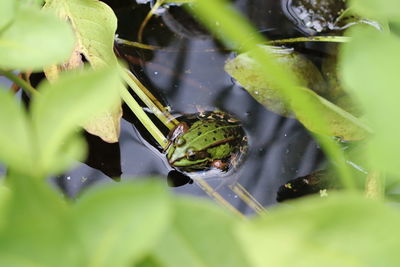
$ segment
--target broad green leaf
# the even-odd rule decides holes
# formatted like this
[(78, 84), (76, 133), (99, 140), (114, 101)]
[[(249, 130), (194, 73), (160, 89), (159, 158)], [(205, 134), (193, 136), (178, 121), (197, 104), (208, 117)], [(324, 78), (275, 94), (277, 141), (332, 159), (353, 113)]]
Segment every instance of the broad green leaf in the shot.
[[(45, 9), (51, 10), (57, 13), (59, 17), (70, 22), (73, 26), (75, 36), (77, 40), (77, 44), (70, 58), (67, 63), (60, 66), (54, 66), (46, 70), (46, 76), (51, 79), (57, 77), (59, 72), (68, 69), (72, 69), (80, 67), (83, 63), (83, 57), (89, 62), (92, 67), (96, 68), (112, 64), (116, 64), (116, 58), (113, 51), (114, 38), (117, 26), (117, 20), (111, 8), (101, 1), (95, 0), (46, 0)], [(117, 142), (120, 134), (120, 119), (122, 115), (122, 111), (120, 105), (116, 106), (105, 112), (89, 122), (85, 127), (87, 131), (102, 138), (105, 142)]]
[[(95, 116), (115, 105), (119, 98), (119, 93), (116, 88), (121, 84), (118, 73), (117, 66), (104, 68), (87, 70), (79, 72), (72, 72), (63, 74), (53, 83), (45, 82), (39, 86), (40, 95), (36, 96), (32, 104), (32, 114), (33, 124), (38, 142), (40, 153), (37, 157), (43, 172), (47, 174), (55, 171), (59, 171), (61, 167), (66, 166), (66, 161), (58, 162), (59, 158), (63, 158), (64, 149), (75, 155), (82, 155), (81, 151), (77, 150), (76, 142), (70, 142), (69, 139), (79, 127)], [(74, 148), (66, 148), (71, 144), (75, 144)]]
[[(283, 115), (294, 113), (297, 119), (309, 130), (318, 134), (341, 137), (344, 140), (356, 140), (363, 139), (368, 134), (369, 130), (364, 124), (355, 117), (307, 88), (300, 88), (298, 89), (302, 94), (304, 102), (295, 101), (294, 94), (285, 99), (280, 89), (273, 86), (268, 78), (263, 75), (257, 62), (250, 53), (244, 53), (227, 62), (224, 69), (233, 77), (259, 102), (269, 109)], [(323, 89), (323, 80), (321, 75), (314, 65), (305, 58), (294, 52), (278, 49), (279, 53), (274, 53), (274, 56), (281, 65), (293, 71), (301, 83), (305, 86), (318, 89), (317, 92), (327, 94)], [(308, 108), (304, 107), (304, 103), (310, 104), (319, 111), (319, 115), (317, 118), (314, 114), (310, 114)], [(265, 46), (265, 49), (269, 50), (271, 49)], [(321, 124), (321, 118), (325, 123)]]
[(21, 4), (12, 24), (0, 33), (0, 68), (8, 69), (29, 70), (39, 70), (48, 65), (61, 63), (68, 59), (73, 49), (74, 43), (74, 37), (70, 25), (66, 22), (62, 21), (52, 14), (33, 8)]
[(18, 103), (16, 97), (4, 89), (0, 87), (0, 161), (11, 169), (19, 170), (29, 175), (33, 169), (32, 152), (32, 147), (33, 147), (28, 124), (26, 113), (23, 106)]
[(94, 67), (99, 67), (110, 64), (116, 64), (116, 59), (113, 50), (114, 37), (117, 25), (117, 20), (111, 8), (105, 4), (97, 0), (47, 0), (44, 8), (57, 13), (60, 18), (70, 21), (73, 26), (74, 33), (77, 40), (77, 45), (74, 51), (75, 54), (82, 54), (90, 63)]
[(0, 266), (82, 266), (82, 254), (76, 252), (81, 250), (80, 244), (76, 242), (77, 238), (73, 223), (70, 219), (70, 210), (66, 204), (61, 199), (45, 182), (11, 174), (8, 178), (10, 184), (10, 195), (8, 199), (6, 209), (3, 215), (7, 219), (3, 222), (3, 226), (0, 230)]
[(121, 184), (108, 187), (98, 188), (86, 193), (77, 203), (75, 209), (75, 219), (79, 226), (79, 234), (81, 241), (85, 248), (82, 252), (86, 255), (87, 261), (86, 266), (116, 266), (131, 266), (137, 260), (141, 258), (148, 253), (166, 227), (169, 220), (169, 202), (165, 188), (158, 183), (153, 182), (151, 183), (145, 183)]
[(398, 138), (400, 131), (400, 126), (394, 119), (400, 116), (400, 109), (398, 103), (400, 96), (400, 82), (398, 78), (398, 71), (400, 68), (400, 40), (397, 36), (383, 33), (364, 27), (358, 27), (351, 30), (350, 34), (352, 41), (344, 46), (340, 57), (341, 67), (341, 76), (347, 91), (349, 91), (360, 104), (365, 113), (365, 117), (368, 121), (374, 131), (374, 135), (369, 139), (368, 154), (369, 162), (379, 169), (400, 176), (400, 172), (398, 166), (398, 152), (400, 148), (400, 139)]
[(182, 266), (189, 267), (222, 267), (227, 266), (232, 267), (239, 266), (237, 267), (250, 266), (239, 246), (238, 242), (232, 233), (236, 222), (235, 218), (227, 214), (213, 205), (207, 203), (191, 200), (186, 198), (178, 200), (175, 205), (175, 215), (171, 227), (165, 232), (158, 245), (150, 256), (156, 262), (161, 266), (170, 267)]
[(0, 31), (1, 31), (3, 27), (7, 26), (11, 21), (13, 18), (15, 14), (17, 5), (17, 1), (13, 0), (1, 0), (0, 3)]
[(375, 17), (384, 18), (398, 22), (400, 22), (400, 1), (396, 0), (350, 0), (350, 7), (360, 14), (369, 17)]
[(251, 263), (256, 267), (272, 266), (277, 267), (293, 266), (308, 267), (333, 266), (331, 267), (382, 266), (390, 267), (398, 266), (400, 259), (398, 248), (400, 244), (398, 226), (400, 222), (400, 214), (396, 209), (377, 201), (368, 200), (361, 196), (337, 194), (325, 198), (315, 197), (292, 203), (289, 207), (280, 207), (272, 211), (267, 215), (252, 222), (238, 226), (237, 233), (241, 240), (241, 245), (251, 259)]
[[(282, 115), (286, 116), (291, 114), (291, 110), (284, 102), (283, 93), (271, 82), (274, 78), (264, 76), (257, 62), (256, 57), (252, 52), (247, 52), (239, 55), (233, 59), (229, 60), (225, 65), (225, 71), (234, 78), (258, 101), (272, 111)], [(313, 89), (320, 94), (326, 94), (324, 81), (321, 74), (312, 62), (292, 49), (288, 49), (268, 46), (262, 46), (262, 49), (271, 54), (280, 66), (293, 73), (302, 86)]]

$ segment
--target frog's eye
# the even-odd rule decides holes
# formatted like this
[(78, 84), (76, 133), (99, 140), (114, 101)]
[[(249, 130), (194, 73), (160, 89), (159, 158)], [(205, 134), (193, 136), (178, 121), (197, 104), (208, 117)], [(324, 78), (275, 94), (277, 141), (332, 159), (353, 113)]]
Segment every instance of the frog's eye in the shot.
[(182, 137), (178, 137), (175, 142), (176, 145), (179, 146), (183, 146), (186, 142), (186, 140)]
[(186, 158), (189, 160), (193, 161), (197, 159), (197, 156), (196, 151), (195, 151), (191, 148), (189, 148), (186, 152)]
[(191, 161), (200, 160), (206, 158), (208, 155), (209, 154), (205, 151), (195, 151), (194, 149), (190, 148), (186, 151), (186, 158)]

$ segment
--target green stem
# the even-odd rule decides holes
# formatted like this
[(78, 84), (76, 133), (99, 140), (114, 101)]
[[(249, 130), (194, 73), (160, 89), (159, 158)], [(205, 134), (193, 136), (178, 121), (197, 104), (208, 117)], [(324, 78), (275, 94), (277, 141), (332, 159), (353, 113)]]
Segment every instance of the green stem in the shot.
[(7, 77), (10, 80), (16, 84), (26, 92), (26, 93), (34, 95), (38, 93), (38, 91), (27, 82), (22, 79), (10, 71), (8, 71), (0, 70), (0, 75)]
[(156, 2), (147, 15), (140, 26), (138, 33), (138, 40), (141, 44), (142, 41), (142, 38), (144, 30), (149, 21), (155, 12), (164, 2), (164, 0), (157, 0)]
[(266, 43), (272, 45), (279, 44), (291, 43), (302, 42), (327, 42), (344, 43), (349, 42), (351, 38), (350, 37), (340, 36), (314, 36), (310, 37), (304, 37), (292, 38), (276, 40), (269, 41)]
[(124, 80), (132, 89), (135, 93), (153, 113), (166, 127), (170, 130), (174, 129), (179, 123), (166, 109), (151, 93), (129, 70), (125, 70), (122, 74)]
[(143, 110), (142, 108), (137, 102), (131, 95), (126, 88), (122, 88), (120, 92), (121, 96), (124, 101), (130, 108), (138, 118), (139, 120), (145, 127), (162, 148), (165, 149), (168, 145), (168, 140), (157, 127), (147, 115)]
[(162, 48), (162, 47), (150, 45), (139, 42), (135, 42), (119, 38), (120, 37), (115, 37), (114, 40), (117, 44), (121, 44), (129, 46), (131, 46), (143, 49), (152, 50), (158, 50)]

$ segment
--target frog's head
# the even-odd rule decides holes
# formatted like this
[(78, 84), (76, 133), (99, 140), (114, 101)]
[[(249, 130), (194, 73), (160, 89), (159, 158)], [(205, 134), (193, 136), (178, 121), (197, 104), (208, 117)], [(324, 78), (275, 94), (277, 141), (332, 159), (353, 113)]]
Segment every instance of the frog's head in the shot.
[(170, 146), (167, 151), (167, 157), (168, 161), (171, 166), (184, 171), (199, 170), (206, 169), (210, 161), (210, 156), (206, 150), (202, 150), (194, 147), (188, 147), (184, 145), (184, 137), (180, 135)]

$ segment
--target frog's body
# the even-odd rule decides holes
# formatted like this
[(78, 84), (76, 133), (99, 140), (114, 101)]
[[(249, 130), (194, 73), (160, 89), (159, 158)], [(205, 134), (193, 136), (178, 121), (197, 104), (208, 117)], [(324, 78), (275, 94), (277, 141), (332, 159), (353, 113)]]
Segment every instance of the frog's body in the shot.
[(238, 154), (242, 153), (247, 144), (245, 134), (239, 122), (226, 114), (221, 112), (208, 112), (204, 114), (196, 115), (196, 119), (193, 123), (189, 125), (185, 122), (181, 122), (171, 133), (170, 144), (166, 151), (169, 164), (173, 167), (182, 171), (188, 172), (208, 170), (212, 168), (216, 168), (225, 172), (229, 170), (230, 166), (235, 164), (234, 160), (239, 158)]

